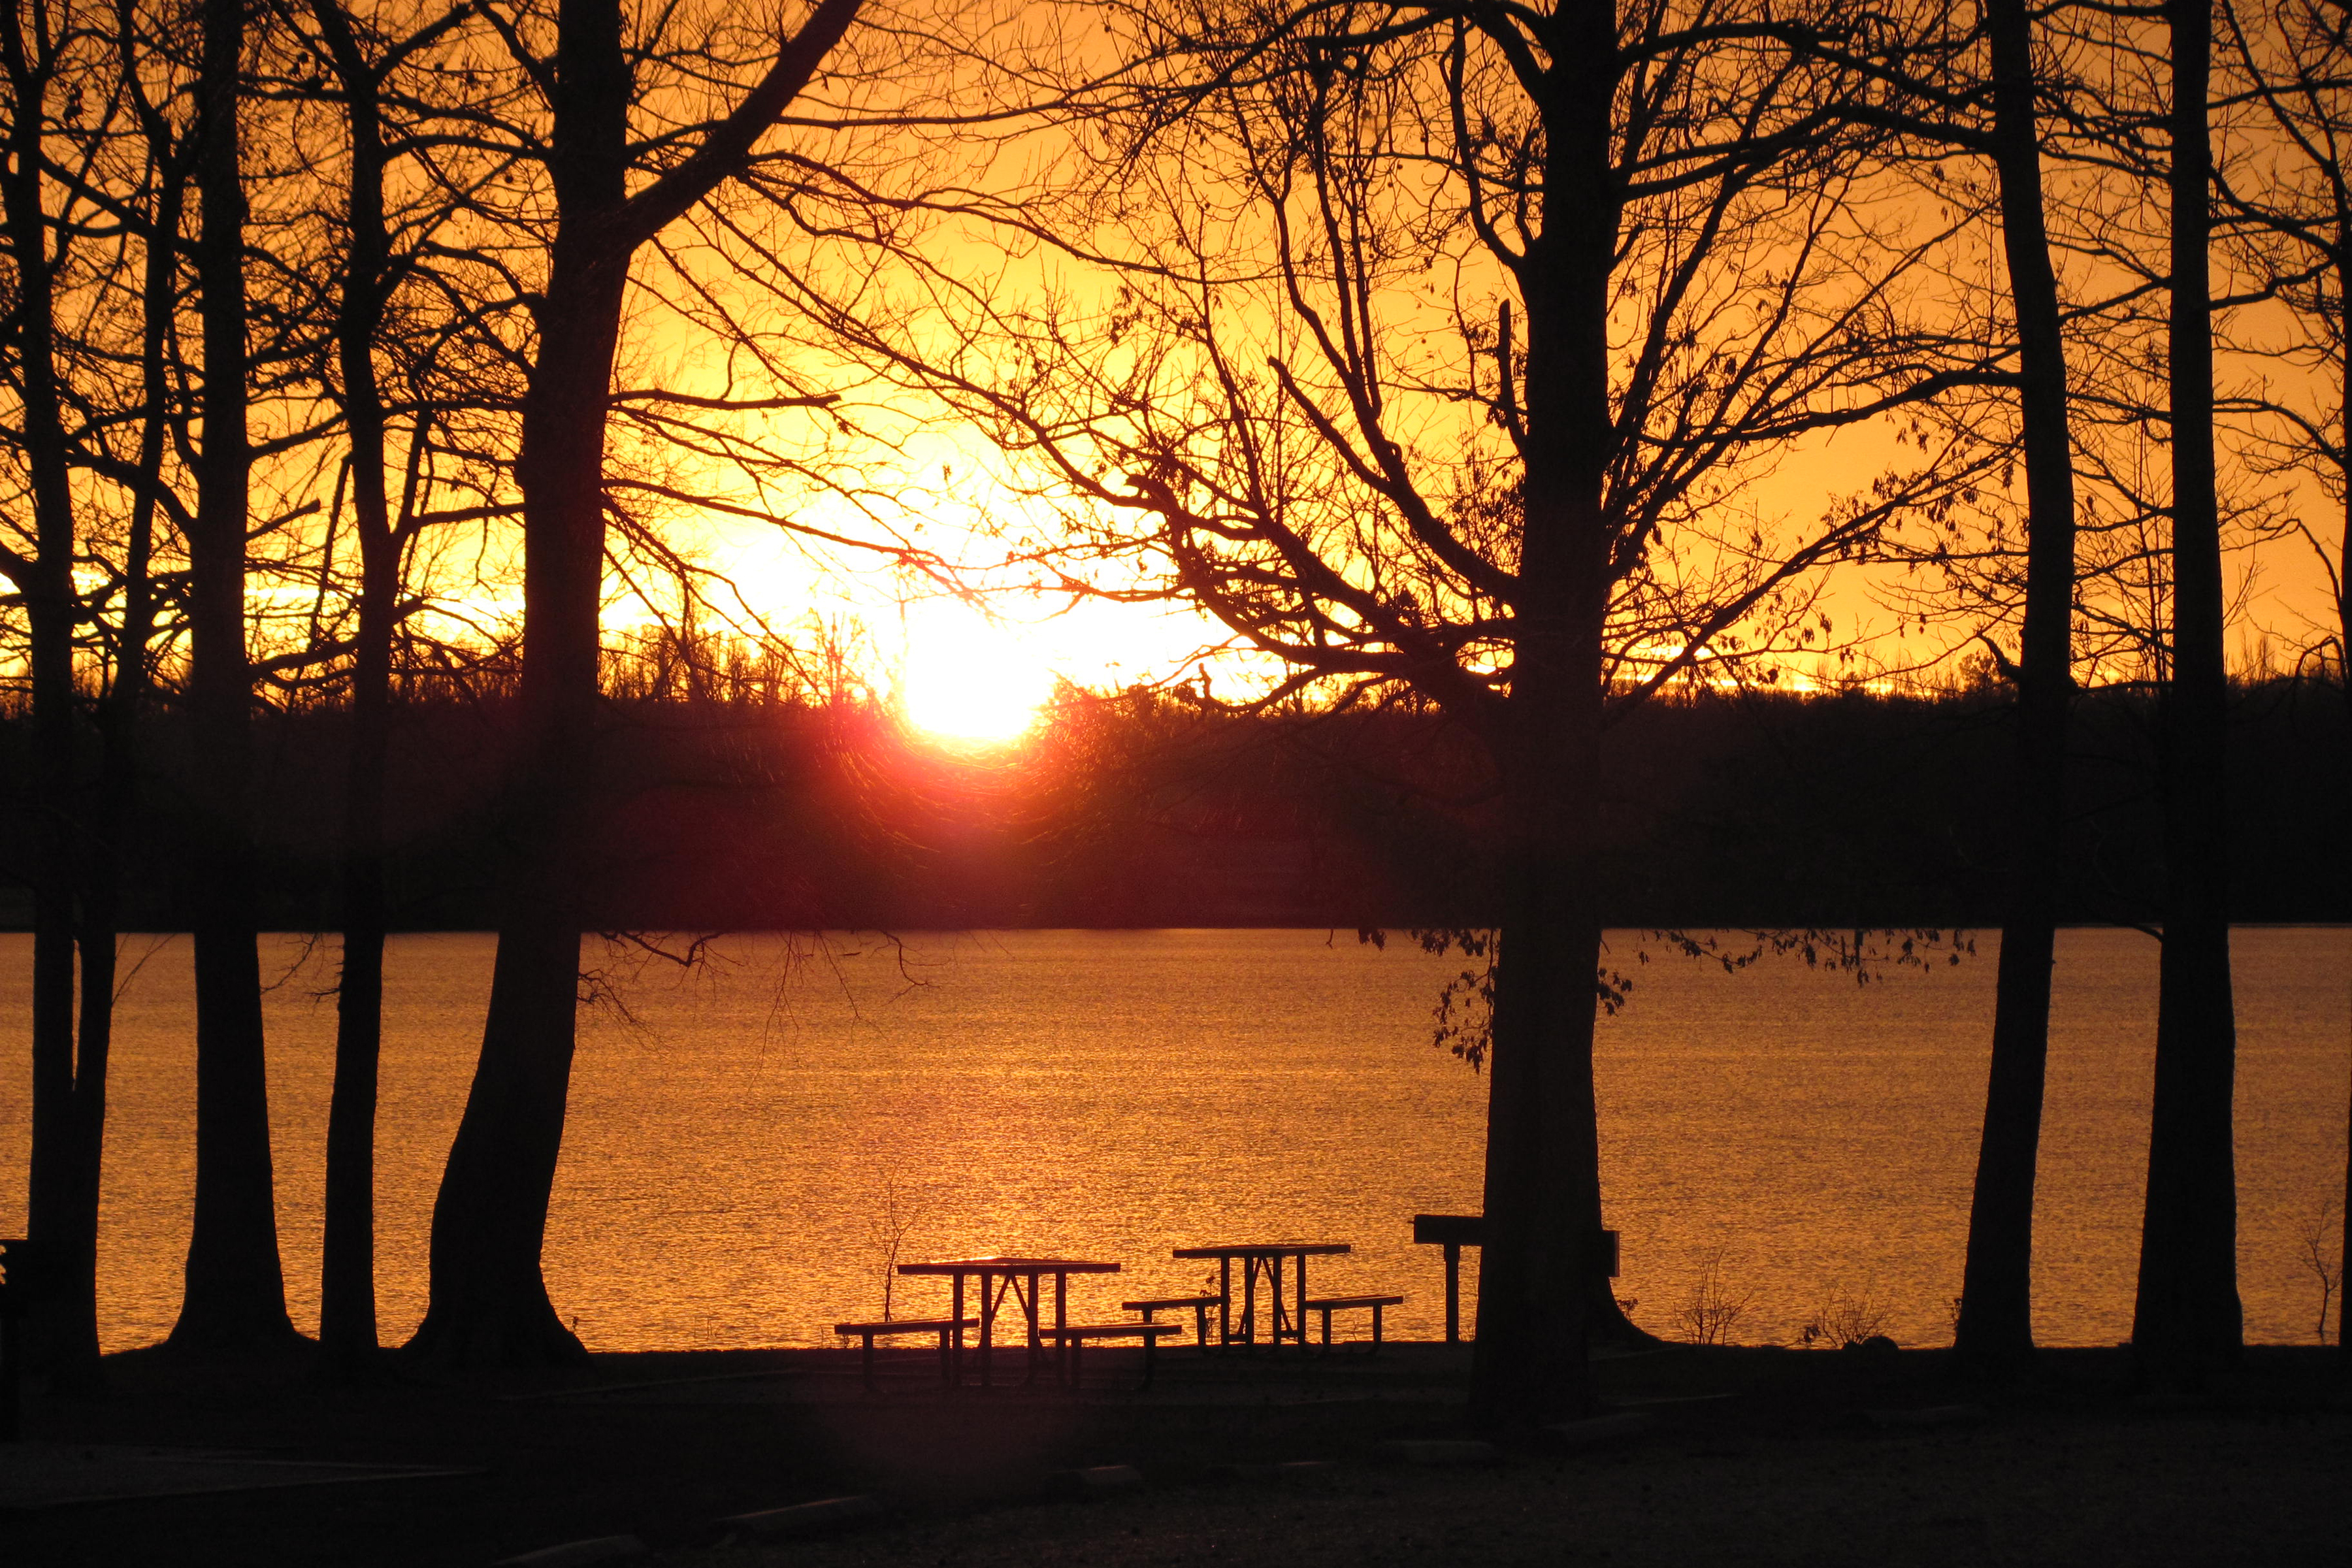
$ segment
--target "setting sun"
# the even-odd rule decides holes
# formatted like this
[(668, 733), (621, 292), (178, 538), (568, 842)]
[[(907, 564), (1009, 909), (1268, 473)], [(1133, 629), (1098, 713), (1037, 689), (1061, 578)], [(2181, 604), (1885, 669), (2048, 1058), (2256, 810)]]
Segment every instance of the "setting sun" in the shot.
[(966, 742), (1002, 742), (1017, 738), (1034, 725), (1040, 707), (1052, 692), (1055, 674), (1013, 629), (996, 625), (962, 605), (933, 603), (908, 607), (898, 689), (902, 714), (910, 725), (930, 735)]

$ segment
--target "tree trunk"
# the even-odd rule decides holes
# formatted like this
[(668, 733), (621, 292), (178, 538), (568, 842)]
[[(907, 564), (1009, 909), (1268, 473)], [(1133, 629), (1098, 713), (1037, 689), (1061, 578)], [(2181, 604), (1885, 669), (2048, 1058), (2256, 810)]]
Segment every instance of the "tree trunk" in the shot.
[(2159, 717), (2160, 784), (2168, 871), (2148, 1176), (2134, 1327), (2135, 1359), (2141, 1380), (2157, 1389), (2189, 1390), (2239, 1356), (2242, 1325), (2235, 1272), (2236, 1220), (2231, 1111), (2235, 1045), (2229, 938), (2225, 751), (2227, 721), (2223, 591), (2212, 431), (2213, 401), (2208, 251), (2210, 148), (2207, 104), (2210, 46), (2210, 0), (2173, 0), (2168, 9), (2171, 58), (2171, 278), (2168, 379), (2172, 458), (2173, 637)]
[(410, 1347), (450, 1364), (506, 1365), (578, 1358), (583, 1350), (552, 1309), (540, 1268), (545, 1222), (560, 1150), (573, 1047), (582, 918), (578, 869), (592, 842), (588, 818), (596, 706), (604, 535), (602, 477), (608, 399), (630, 252), (604, 241), (623, 202), (629, 77), (616, 0), (566, 0), (561, 10), (553, 168), (560, 214), (546, 297), (539, 310), (539, 353), (526, 395), (517, 475), (524, 497), (526, 637), (520, 697), (528, 758), (509, 806), (518, 842), (500, 928), (482, 1052), (434, 1209), (429, 1310)]
[(347, 19), (332, 0), (317, 0), (314, 8), (341, 82), (353, 158), (347, 205), (349, 250), (338, 324), (343, 411), (350, 437), (354, 521), (362, 559), (343, 826), (342, 934), (335, 1068), (328, 1128), (322, 1245), (320, 1342), (334, 1362), (348, 1368), (369, 1362), (379, 1348), (374, 1273), (374, 1131), (378, 1097), (385, 927), (384, 773), (389, 749), (391, 655), (399, 586), (399, 547), (391, 524), (385, 479), (386, 422), (373, 353), (383, 318), (383, 279), (390, 250), (383, 213), (385, 160), (377, 71), (364, 60)]
[[(2352, 446), (2345, 444), (2347, 433), (2352, 431), (2352, 216), (2339, 207), (2336, 245), (2339, 331), (2339, 452), (2347, 454), (2341, 474), (2342, 514), (2336, 581), (2336, 686), (2339, 701), (2345, 705), (2347, 728), (2352, 728)], [(2352, 1345), (2346, 1342), (2346, 1296), (2352, 1291), (2352, 1110), (2347, 1110), (2347, 1165), (2339, 1241), (2336, 1303), (2339, 1379), (2347, 1390), (2352, 1390)]]
[[(87, 1384), (96, 1378), (100, 1348), (97, 1327), (96, 1270), (117, 952), (122, 837), (132, 818), (137, 785), (135, 724), (146, 699), (149, 653), (156, 613), (152, 564), (153, 527), (171, 397), (165, 351), (171, 327), (183, 186), (168, 171), (160, 181), (143, 248), (142, 378), (142, 427), (122, 566), (124, 604), (111, 654), (111, 677), (96, 710), (100, 749), (99, 777), (82, 847), (80, 916), (75, 938), (80, 963), (80, 997), (74, 1089), (76, 1168), (71, 1191), (70, 1244), (55, 1262), (52, 1284), (67, 1373)], [(159, 166), (172, 154), (159, 121), (145, 126)]]
[(203, 437), (196, 465), (197, 506), (189, 541), (189, 704), (194, 751), (196, 890), (192, 931), (197, 1005), (196, 1188), (183, 1309), (169, 1342), (194, 1350), (234, 1352), (291, 1342), (276, 1228), (256, 926), (249, 887), (248, 810), (250, 667), (245, 641), (245, 601), (250, 443), (247, 436), (244, 225), (237, 107), (244, 16), (240, 0), (205, 0), (200, 83), (203, 142), (196, 163), (202, 232), (194, 248), (201, 300)]
[(2005, 899), (1989, 1081), (1955, 1349), (1965, 1364), (1979, 1373), (2007, 1373), (2031, 1359), (2033, 1205), (2044, 1089), (2058, 878), (2066, 832), (2066, 755), (2072, 693), (2071, 629), (2075, 523), (2067, 385), (2059, 303), (2044, 225), (2030, 23), (2023, 0), (1991, 0), (1986, 11), (1993, 63), (1995, 138), (2005, 255), (2019, 338), (2021, 416), (2029, 506), (2026, 598), (2017, 685), (2016, 744), (2011, 801), (2012, 863)]
[(540, 1268), (544, 1226), (560, 1149), (573, 1046), (584, 866), (596, 843), (593, 787), (604, 552), (603, 458), (620, 318), (634, 248), (742, 167), (754, 141), (795, 98), (859, 12), (859, 0), (822, 0), (760, 81), (695, 151), (631, 198), (625, 195), (632, 76), (623, 47), (619, 0), (562, 0), (550, 168), (559, 212), (546, 291), (537, 309), (538, 351), (524, 401), (517, 479), (524, 498), (526, 630), (520, 696), (526, 758), (509, 802), (516, 854), (508, 879), (482, 1052), (434, 1209), (429, 1310), (410, 1348), (452, 1364), (513, 1364), (579, 1357), (583, 1348), (553, 1311)]
[(572, 1055), (582, 925), (577, 869), (591, 847), (587, 775), (593, 764), (603, 533), (600, 478), (605, 402), (617, 333), (621, 271), (583, 279), (561, 245), (541, 325), (544, 346), (527, 400), (521, 462), (526, 510), (526, 642), (521, 701), (530, 757), (509, 804), (517, 847), (501, 921), (482, 1051), (434, 1210), (429, 1311), (411, 1347), (456, 1365), (506, 1365), (572, 1359), (583, 1352), (549, 1301), (540, 1266), (545, 1222), (561, 1142)]
[[(28, 1184), (28, 1238), (39, 1248), (44, 1273), (75, 1281), (94, 1252), (95, 1234), (84, 1235), (75, 1197), (82, 1159), (75, 1018), (76, 840), (74, 637), (79, 607), (72, 580), (75, 521), (55, 349), (55, 279), (41, 157), (49, 123), (46, 96), (57, 66), (44, 16), (11, 6), (0, 44), (12, 97), (4, 203), (14, 286), (13, 318), (24, 426), (20, 433), (34, 513), (35, 554), (29, 562), (13, 555), (5, 566), (27, 613), (32, 712), (29, 788), (34, 943), (32, 985), (32, 1142)], [(96, 1373), (95, 1325), (79, 1321), (77, 1289), (37, 1297), (36, 1329), (43, 1364), (56, 1376), (84, 1382)]]
[(1546, 113), (1545, 232), (1520, 272), (1528, 328), (1525, 396), (1528, 430), (1516, 650), (1504, 732), (1496, 739), (1505, 792), (1508, 864), (1496, 984), (1485, 1205), (1486, 1218), (1471, 1391), (1473, 1417), (1487, 1425), (1522, 1426), (1588, 1412), (1595, 1395), (1587, 1349), (1601, 1266), (1597, 1117), (1592, 1057), (1601, 931), (1595, 898), (1596, 819), (1607, 536), (1601, 509), (1603, 479), (1614, 439), (1608, 405), (1607, 310), (1616, 236), (1609, 158), (1616, 43), (1612, 7), (1589, 6), (1560, 18), (1555, 66)]
[[(384, 858), (384, 773), (389, 750), (391, 647), (399, 552), (387, 536), (363, 538), (359, 645), (355, 651), (343, 832), (343, 917), (335, 1064), (328, 1130), (322, 1248), (320, 1340), (332, 1357), (345, 1363), (368, 1359), (379, 1345), (374, 1279), (374, 1134), (381, 1047), (383, 959), (387, 925)], [(355, 428), (355, 489), (364, 489), (356, 474), (370, 465)], [(380, 517), (385, 509), (381, 468), (373, 473), (373, 503)], [(356, 505), (365, 531), (368, 500), (362, 495)], [(375, 422), (379, 459), (383, 424)]]
[[(76, 1165), (69, 1194), (71, 1244), (56, 1259), (53, 1284), (63, 1340), (57, 1349), (68, 1373), (87, 1385), (97, 1380), (100, 1351), (97, 1320), (96, 1269), (102, 1190), (104, 1137), (111, 1037), (111, 1014), (117, 980), (118, 898), (121, 870), (117, 842), (130, 814), (133, 775), (128, 721), (139, 700), (135, 676), (132, 694), (124, 704), (110, 690), (102, 715), (100, 771), (83, 868), (84, 894), (77, 939), (80, 963), (79, 1019), (74, 1101)], [(144, 664), (145, 638), (141, 637), (136, 657)], [(118, 664), (116, 682), (126, 679)]]

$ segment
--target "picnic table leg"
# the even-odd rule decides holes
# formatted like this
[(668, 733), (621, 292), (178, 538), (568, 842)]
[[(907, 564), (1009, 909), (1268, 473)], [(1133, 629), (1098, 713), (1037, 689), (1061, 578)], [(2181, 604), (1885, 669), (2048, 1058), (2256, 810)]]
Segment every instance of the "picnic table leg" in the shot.
[(997, 1295), (992, 1287), (992, 1274), (987, 1270), (981, 1270), (978, 1275), (981, 1289), (981, 1336), (979, 1352), (981, 1386), (985, 1389), (992, 1385), (993, 1325), (996, 1313)]
[(1372, 1307), (1372, 1350), (1375, 1354), (1381, 1346), (1382, 1339), (1382, 1319), (1383, 1306), (1376, 1301)]
[(1460, 1243), (1448, 1241), (1443, 1245), (1445, 1272), (1445, 1340), (1448, 1344), (1460, 1343), (1459, 1326), (1459, 1275), (1461, 1250)]
[(1231, 1257), (1227, 1255), (1220, 1258), (1221, 1286), (1219, 1305), (1220, 1321), (1220, 1346), (1229, 1346), (1233, 1339), (1231, 1318)]
[[(960, 1324), (964, 1318), (965, 1296), (964, 1275), (958, 1273), (952, 1277), (950, 1320)], [(954, 1331), (950, 1354), (950, 1386), (961, 1386), (962, 1352), (962, 1345), (961, 1327)]]
[(863, 1385), (869, 1393), (876, 1390), (875, 1364), (875, 1333), (869, 1331), (862, 1334), (861, 1376)]
[(1286, 1320), (1288, 1310), (1284, 1289), (1284, 1260), (1279, 1253), (1267, 1259), (1267, 1273), (1270, 1294), (1269, 1316), (1270, 1323), (1270, 1341), (1274, 1348), (1279, 1349), (1286, 1333)]
[[(1196, 1317), (1196, 1340), (1199, 1347), (1205, 1354), (1210, 1346), (1207, 1331), (1205, 1305), (1196, 1300), (1193, 1308)], [(1152, 1314), (1146, 1310), (1145, 1321), (1150, 1321)]]
[(1043, 1346), (1040, 1332), (1040, 1276), (1036, 1271), (1026, 1275), (1027, 1292), (1024, 1298), (1021, 1289), (1021, 1275), (1008, 1275), (1008, 1286), (1013, 1292), (1022, 1308), (1027, 1332), (1027, 1351), (1023, 1386), (1034, 1384), (1043, 1355)]
[(1296, 1260), (1296, 1305), (1294, 1326), (1297, 1340), (1303, 1350), (1307, 1342), (1306, 1315), (1307, 1259), (1303, 1253)]
[(1244, 1255), (1244, 1287), (1242, 1320), (1242, 1333), (1244, 1343), (1254, 1347), (1255, 1343), (1255, 1310), (1257, 1260)]
[(1067, 1367), (1061, 1373), (1066, 1383), (1075, 1387), (1076, 1370), (1076, 1349), (1059, 1334), (1066, 1326), (1066, 1274), (1058, 1272), (1055, 1276), (1056, 1288), (1055, 1321), (1057, 1333), (1057, 1345), (1067, 1355)]

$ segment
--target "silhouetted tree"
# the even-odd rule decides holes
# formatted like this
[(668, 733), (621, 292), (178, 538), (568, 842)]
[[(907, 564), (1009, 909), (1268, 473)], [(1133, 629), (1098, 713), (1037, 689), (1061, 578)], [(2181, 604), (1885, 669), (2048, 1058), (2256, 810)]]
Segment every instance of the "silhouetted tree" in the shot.
[[(2227, 79), (2260, 108), (2272, 133), (2261, 140), (2264, 153), (2247, 170), (2218, 175), (2219, 205), (2231, 219), (2258, 291), (2283, 300), (2290, 308), (2291, 332), (2270, 350), (2288, 373), (2266, 387), (2265, 409), (2275, 447), (2271, 467), (2307, 476), (2338, 508), (2333, 527), (2298, 525), (2329, 585), (2333, 620), (2316, 626), (2312, 658), (2324, 679), (2331, 677), (2338, 700), (2352, 702), (2346, 659), (2352, 647), (2352, 595), (2347, 594), (2347, 563), (2352, 563), (2352, 176), (2345, 163), (2352, 133), (2352, 12), (2319, 0), (2272, 0), (2252, 6), (2222, 6)], [(2352, 1151), (2347, 1151), (2344, 1254), (2352, 1258)], [(2343, 1345), (2342, 1298), (2338, 1297), (2338, 1344)], [(2338, 1358), (2352, 1374), (2352, 1350)]]
[(1982, 0), (1968, 16), (1940, 4), (1918, 6), (1918, 35), (1874, 61), (1901, 89), (1893, 102), (1862, 105), (1864, 113), (1898, 132), (1936, 180), (1954, 150), (1985, 158), (1994, 173), (2025, 489), (2026, 540), (2021, 603), (1998, 606), (2019, 616), (2018, 658), (2000, 661), (2015, 689), (2013, 771), (2006, 801), (2010, 839), (1989, 1076), (1955, 1347), (1969, 1365), (1990, 1373), (2012, 1368), (2031, 1355), (2033, 1208), (2047, 1055), (2052, 973), (2067, 829), (2067, 755), (2073, 692), (2075, 500), (2064, 331), (2043, 190), (2041, 102), (2053, 92), (2050, 55), (2037, 61), (2033, 18), (2024, 0)]
[(2163, 1385), (2190, 1384), (2239, 1353), (2243, 1322), (2236, 1282), (2236, 1203), (2232, 1121), (2235, 1037), (2228, 918), (2229, 874), (2225, 757), (2228, 723), (2224, 590), (2214, 435), (2215, 394), (2210, 256), (2213, 161), (2209, 117), (2213, 0), (2170, 0), (2164, 9), (2165, 163), (2169, 247), (2166, 411), (2171, 463), (2171, 605), (2168, 662), (2159, 716), (2159, 768), (2168, 871), (2148, 1173), (2133, 1343), (2141, 1376)]
[[(374, 1122), (381, 1045), (386, 904), (386, 795), (395, 633), (404, 610), (403, 557), (423, 527), (412, 480), (396, 510), (390, 491), (392, 410), (377, 367), (378, 355), (394, 347), (388, 319), (393, 295), (418, 267), (438, 224), (468, 195), (428, 176), (424, 213), (403, 213), (412, 232), (396, 251), (385, 185), (394, 163), (415, 153), (422, 133), (388, 121), (385, 85), (394, 72), (458, 26), (470, 8), (457, 5), (404, 33), (385, 37), (362, 27), (338, 0), (310, 0), (310, 14), (348, 139), (342, 217), (344, 253), (334, 317), (335, 370), (331, 394), (341, 407), (347, 437), (352, 529), (360, 554), (349, 676), (350, 729), (343, 805), (341, 953), (335, 1070), (327, 1140), (320, 1332), (322, 1347), (345, 1364), (378, 1350), (374, 1272)], [(414, 475), (431, 428), (430, 408), (419, 410), (407, 463)], [(446, 323), (435, 322), (429, 339), (447, 336)]]
[[(168, 473), (189, 413), (175, 364), (183, 274), (181, 232), (196, 144), (191, 127), (173, 115), (189, 83), (178, 62), (155, 46), (148, 15), (120, 0), (110, 5), (14, 8), (7, 75), (11, 93), (7, 248), (26, 285), (8, 327), (13, 390), (25, 405), (9, 419), (35, 524), (34, 557), (70, 531), (65, 647), (56, 642), (58, 583), (36, 581), (26, 663), (35, 666), (38, 773), (35, 816), (37, 937), (33, 1228), (47, 1253), (40, 1336), (52, 1373), (82, 1382), (97, 1374), (96, 1258), (124, 836), (131, 828), (138, 773), (137, 723), (149, 694), (154, 644), (173, 606), (159, 568), (159, 519), (185, 519)], [(95, 778), (77, 767), (72, 706), (89, 706), (98, 739)], [(57, 951), (60, 904), (73, 951)], [(68, 470), (61, 508), (57, 465)]]
[(69, 1284), (42, 1314), (51, 1364), (84, 1376), (95, 1369), (95, 1329), (79, 1307), (94, 1261), (94, 1233), (79, 1201), (83, 1142), (102, 1114), (105, 1056), (78, 1054), (74, 948), (77, 923), (76, 637), (81, 617), (73, 574), (80, 536), (70, 469), (69, 392), (59, 372), (58, 277), (66, 259), (86, 247), (68, 241), (73, 200), (46, 173), (52, 136), (79, 137), (63, 99), (85, 89), (71, 79), (89, 63), (86, 38), (77, 47), (74, 16), (14, 4), (0, 25), (0, 68), (7, 92), (5, 169), (0, 179), (0, 233), (8, 268), (6, 352), (15, 418), (8, 435), (30, 516), (28, 549), (0, 542), (0, 564), (25, 611), (31, 703), (31, 757), (24, 796), (33, 900), (32, 1056), (32, 1152), (28, 1196), (28, 1235), (48, 1256), (49, 1270)]
[(2016, 772), (2011, 802), (2014, 853), (2004, 905), (1990, 1065), (1955, 1347), (1963, 1360), (1986, 1367), (2011, 1366), (2031, 1352), (2033, 1204), (2047, 1055), (2052, 973), (2067, 823), (2066, 763), (2074, 681), (2074, 500), (2066, 367), (2060, 303), (2045, 221), (2037, 100), (2044, 89), (2025, 0), (1987, 0), (1982, 12), (1992, 82), (1989, 148), (1998, 177), (2004, 258), (2018, 342), (2018, 390), (2027, 491), (2027, 577), (2017, 667)]
[(818, 0), (795, 29), (772, 34), (773, 58), (726, 114), (689, 134), (665, 124), (656, 172), (629, 187), (649, 149), (632, 142), (632, 115), (644, 106), (635, 73), (646, 58), (627, 43), (619, 0), (558, 0), (551, 41), (519, 13), (496, 19), (509, 47), (545, 97), (554, 210), (514, 473), (523, 499), (525, 633), (520, 707), (527, 755), (513, 790), (520, 837), (506, 893), (483, 1048), (433, 1213), (430, 1307), (411, 1348), (451, 1363), (502, 1364), (573, 1356), (581, 1347), (550, 1305), (540, 1267), (546, 1214), (558, 1158), (573, 1043), (583, 921), (582, 862), (593, 831), (585, 789), (594, 727), (608, 501), (604, 458), (632, 258), (674, 221), (745, 169), (758, 142), (816, 75), (861, 8), (862, 0)]
[(1635, 5), (1443, 5), (1102, 8), (1133, 66), (1068, 129), (1097, 159), (1076, 189), (1004, 198), (1010, 222), (1118, 270), (1097, 297), (1070, 285), (1033, 303), (968, 287), (933, 289), (958, 318), (955, 339), (840, 328), (1047, 467), (1089, 550), (1155, 558), (1163, 583), (1105, 584), (1106, 593), (1181, 592), (1282, 671), (1271, 700), (1303, 691), (1344, 704), (1409, 688), (1475, 736), (1492, 772), (1503, 879), (1500, 958), (1494, 983), (1485, 1244), (1473, 1399), (1482, 1419), (1515, 1423), (1588, 1407), (1601, 1212), (1592, 1055), (1601, 924), (1595, 897), (1601, 738), (1612, 721), (1661, 689), (1748, 674), (1827, 635), (1804, 585), (1811, 567), (1864, 552), (1887, 518), (1947, 500), (1958, 466), (1942, 447), (1798, 529), (1759, 516), (1747, 487), (1787, 444), (1986, 375), (1981, 367), (1906, 374), (1906, 286), (1936, 233), (1893, 237), (1858, 188), (1870, 132), (1843, 111), (1876, 89), (1817, 47), (1836, 12)]
[(170, 1342), (199, 1350), (247, 1350), (291, 1341), (276, 1230), (257, 931), (251, 889), (249, 711), (255, 683), (247, 639), (247, 574), (253, 449), (248, 421), (246, 186), (240, 154), (244, 51), (250, 19), (245, 0), (203, 0), (198, 80), (198, 234), (192, 249), (199, 301), (202, 433), (193, 460), (197, 501), (188, 523), (188, 696), (195, 803), (201, 822), (192, 932), (197, 1013), (196, 1183), (184, 1300)]

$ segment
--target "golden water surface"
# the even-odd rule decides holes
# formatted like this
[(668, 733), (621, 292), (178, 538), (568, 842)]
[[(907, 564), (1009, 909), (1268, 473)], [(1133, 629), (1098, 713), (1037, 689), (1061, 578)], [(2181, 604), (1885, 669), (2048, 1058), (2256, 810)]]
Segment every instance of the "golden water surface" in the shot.
[[(1443, 1321), (1439, 1256), (1409, 1241), (1412, 1213), (1477, 1211), (1485, 1081), (1429, 1044), (1428, 1009), (1449, 963), (1317, 931), (1010, 931), (803, 942), (730, 938), (699, 972), (619, 964), (591, 944), (622, 1004), (585, 1015), (544, 1266), (555, 1303), (593, 1347), (614, 1350), (825, 1342), (834, 1320), (877, 1314), (894, 1233), (901, 1258), (1038, 1253), (1121, 1261), (1123, 1275), (1072, 1281), (1075, 1309), (1114, 1315), (1122, 1297), (1195, 1289), (1204, 1266), (1171, 1260), (1170, 1247), (1245, 1240), (1349, 1241), (1352, 1256), (1314, 1264), (1314, 1289), (1405, 1293), (1395, 1332), (1434, 1336)], [(1904, 1343), (1943, 1342), (1957, 1292), (1991, 1008), (1995, 939), (1958, 967), (1898, 971), (1866, 987), (1780, 960), (1726, 975), (1616, 932), (1612, 955), (1640, 982), (1629, 1008), (1602, 1025), (1599, 1066), (1607, 1201), (1637, 1322), (1674, 1336), (1703, 1268), (1746, 1307), (1732, 1339), (1787, 1342), (1832, 1293), (1869, 1301)], [(2062, 935), (2040, 1205), (2037, 1331), (2046, 1343), (2109, 1343), (2128, 1334), (2150, 1079), (2156, 944), (2137, 932), (2084, 929)], [(2303, 1240), (2342, 1184), (2352, 1021), (2352, 929), (2239, 931), (2241, 1282), (2250, 1340), (2309, 1341), (2319, 1299)], [(104, 1338), (111, 1348), (158, 1340), (174, 1318), (193, 1173), (192, 984), (184, 940), (132, 939), (113, 1071), (100, 1280)], [(380, 1145), (380, 1290), (387, 1341), (404, 1337), (423, 1312), (429, 1205), (468, 1082), (494, 944), (486, 935), (398, 937), (390, 950)], [(322, 1146), (333, 1035), (332, 945), (268, 939), (270, 1074), (282, 1244), (296, 1321), (315, 1326)], [(26, 1140), (28, 937), (0, 936), (0, 1234), (21, 1232)], [(944, 1308), (944, 1281), (902, 1279), (893, 1305), (902, 1316)]]

